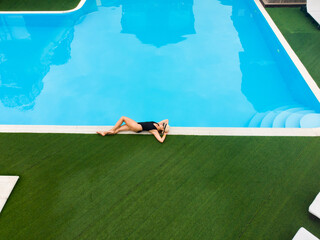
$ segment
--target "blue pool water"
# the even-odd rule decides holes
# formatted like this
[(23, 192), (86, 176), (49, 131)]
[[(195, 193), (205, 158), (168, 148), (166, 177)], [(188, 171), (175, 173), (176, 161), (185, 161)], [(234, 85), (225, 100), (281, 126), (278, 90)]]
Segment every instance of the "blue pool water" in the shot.
[(122, 114), (138, 121), (151, 120), (159, 121), (168, 118), (173, 126), (206, 127), (310, 127), (308, 119), (319, 112), (320, 105), (291, 60), (286, 53), (252, 0), (88, 0), (80, 10), (65, 14), (0, 14), (0, 124), (53, 125), (112, 125)]

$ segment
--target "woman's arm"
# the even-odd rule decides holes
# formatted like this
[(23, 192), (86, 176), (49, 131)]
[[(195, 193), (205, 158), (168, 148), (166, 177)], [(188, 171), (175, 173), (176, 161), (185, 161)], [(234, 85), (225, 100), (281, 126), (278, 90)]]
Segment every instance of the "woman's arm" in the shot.
[(164, 133), (162, 137), (160, 136), (159, 132), (155, 130), (152, 130), (148, 132), (151, 132), (160, 143), (163, 143), (166, 137), (167, 133)]
[(159, 124), (161, 123), (165, 123), (168, 124), (169, 120), (167, 119), (160, 121)]

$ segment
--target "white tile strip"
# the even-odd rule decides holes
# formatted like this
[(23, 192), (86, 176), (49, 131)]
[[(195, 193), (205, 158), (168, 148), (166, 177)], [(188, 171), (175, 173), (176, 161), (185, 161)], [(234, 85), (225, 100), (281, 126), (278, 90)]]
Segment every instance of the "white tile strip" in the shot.
[(308, 231), (305, 228), (301, 227), (296, 234), (292, 240), (320, 240)]
[(320, 219), (320, 191), (312, 203), (309, 207), (309, 212), (314, 215)]
[[(214, 136), (320, 136), (320, 128), (231, 128), (195, 127), (171, 127), (170, 130), (169, 135), (191, 135)], [(0, 132), (5, 133), (65, 133), (88, 134), (96, 134), (97, 131), (108, 130), (112, 128), (112, 126), (69, 126), (47, 125), (0, 125)], [(122, 132), (119, 134), (138, 134), (133, 132)], [(150, 134), (147, 132), (137, 133), (140, 134)]]
[(2, 210), (13, 189), (15, 185), (19, 178), (19, 176), (0, 176), (0, 214)]
[(57, 14), (68, 13), (73, 12), (78, 10), (83, 6), (86, 1), (87, 0), (81, 0), (77, 6), (73, 9), (64, 11), (0, 11), (0, 14)]

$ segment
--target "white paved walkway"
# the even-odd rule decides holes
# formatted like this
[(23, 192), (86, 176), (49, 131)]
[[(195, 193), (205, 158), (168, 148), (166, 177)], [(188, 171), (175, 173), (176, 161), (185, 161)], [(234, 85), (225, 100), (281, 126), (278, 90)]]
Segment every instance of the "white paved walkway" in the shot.
[(19, 177), (20, 176), (0, 176), (0, 214), (2, 210), (13, 189)]

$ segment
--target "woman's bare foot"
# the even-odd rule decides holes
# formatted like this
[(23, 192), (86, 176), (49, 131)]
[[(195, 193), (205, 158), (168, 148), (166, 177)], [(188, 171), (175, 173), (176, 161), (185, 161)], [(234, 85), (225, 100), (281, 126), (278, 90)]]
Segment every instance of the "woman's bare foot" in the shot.
[(110, 130), (106, 132), (106, 135), (112, 135), (116, 134), (115, 130)]
[(110, 135), (114, 135), (115, 133), (115, 131), (114, 130), (111, 130), (107, 131), (99, 131), (95, 133), (102, 135), (100, 136)]
[(104, 136), (108, 133), (107, 132), (103, 131), (98, 131), (95, 133), (102, 135), (100, 136)]

